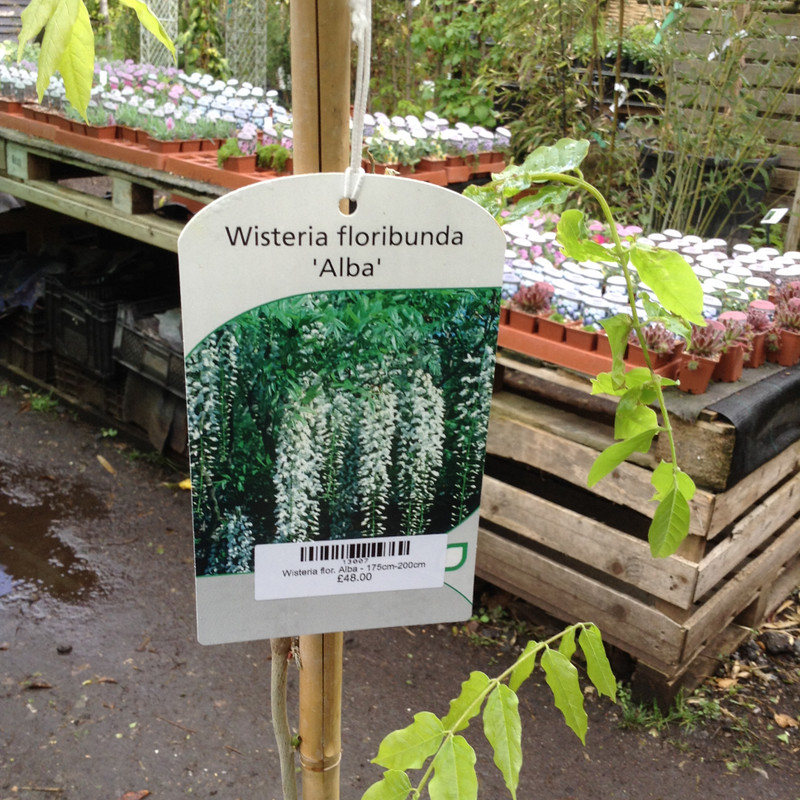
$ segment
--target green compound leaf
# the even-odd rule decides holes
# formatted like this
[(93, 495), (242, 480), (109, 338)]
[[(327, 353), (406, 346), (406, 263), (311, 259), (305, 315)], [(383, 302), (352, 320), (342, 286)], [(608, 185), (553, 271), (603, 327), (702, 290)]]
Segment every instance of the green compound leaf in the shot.
[(418, 769), (422, 767), (426, 760), (438, 750), (444, 736), (444, 730), (441, 720), (430, 712), (420, 712), (415, 715), (413, 723), (407, 727), (393, 732), (386, 736), (381, 743), (378, 754), (373, 762), (387, 769), (397, 770)]
[(562, 138), (555, 145), (538, 147), (528, 155), (522, 166), (525, 171), (530, 174), (543, 173), (562, 173), (578, 169), (588, 152), (589, 144), (588, 140), (577, 140)]
[(681, 255), (673, 251), (655, 249), (635, 242), (630, 251), (631, 260), (638, 271), (641, 280), (653, 290), (661, 303), (667, 310), (685, 319), (698, 324), (705, 324), (702, 313), (703, 301), (703, 289), (691, 267)]
[(563, 212), (557, 225), (557, 239), (567, 257), (579, 261), (608, 261), (613, 259), (613, 254), (599, 244), (590, 240), (583, 212), (576, 209), (568, 209)]
[(490, 680), (486, 674), (475, 670), (462, 684), (459, 696), (451, 701), (448, 713), (442, 720), (442, 725), (445, 730), (456, 732), (467, 728), (470, 720), (480, 713), (482, 702), (482, 696), (489, 686)]
[(656, 510), (648, 534), (651, 552), (654, 557), (666, 557), (675, 553), (681, 543), (688, 533), (690, 521), (690, 509), (687, 499), (679, 490), (673, 489), (663, 498)]
[(658, 419), (655, 411), (642, 403), (643, 390), (640, 385), (627, 391), (620, 399), (615, 414), (615, 420), (614, 439), (628, 439), (646, 431), (651, 430), (658, 427)]
[(361, 800), (405, 800), (413, 788), (406, 773), (398, 770), (387, 770), (380, 780), (368, 788)]
[(624, 382), (625, 366), (623, 357), (632, 325), (632, 319), (629, 315), (620, 314), (602, 321), (601, 324), (607, 334), (613, 358), (611, 375), (616, 385), (621, 386)]
[(455, 736), (446, 740), (433, 761), (434, 773), (429, 785), (430, 800), (477, 800), (478, 784), (475, 769), (476, 756), (472, 748), (463, 736)]
[(500, 684), (488, 697), (483, 716), (484, 732), (494, 751), (494, 762), (503, 776), (506, 785), (513, 799), (516, 800), (516, 793), (522, 761), (521, 738), (521, 722), (518, 707), (518, 698), (515, 692), (507, 686)]
[(546, 680), (553, 694), (556, 707), (561, 711), (567, 724), (585, 746), (585, 738), (588, 727), (588, 719), (584, 709), (582, 692), (581, 692), (577, 670), (568, 658), (559, 652), (548, 648), (542, 656), (541, 663), (546, 675)]
[(660, 431), (659, 427), (642, 432), (633, 437), (614, 444), (602, 451), (593, 464), (587, 478), (587, 485), (591, 487), (621, 464), (635, 452), (649, 452), (653, 437)]
[(536, 641), (532, 640), (527, 643), (525, 648), (513, 670), (509, 680), (509, 686), (515, 693), (526, 679), (528, 679), (532, 673), (535, 666), (535, 655), (531, 655), (539, 645)]
[(665, 499), (669, 492), (676, 488), (690, 502), (696, 491), (696, 487), (691, 477), (680, 470), (677, 466), (670, 462), (661, 461), (652, 473), (651, 483), (657, 491), (652, 499), (659, 502)]
[(558, 651), (570, 660), (574, 654), (576, 649), (575, 638), (575, 627), (570, 627), (565, 632), (560, 641)]
[(627, 391), (624, 385), (618, 385), (615, 381), (614, 376), (610, 373), (601, 373), (591, 380), (592, 388), (591, 395), (601, 394), (605, 394), (613, 396), (620, 396)]
[(137, 15), (140, 24), (156, 37), (171, 53), (173, 60), (176, 60), (176, 53), (174, 45), (160, 22), (148, 7), (146, 3), (141, 0), (119, 0), (122, 4), (133, 9)]
[(94, 37), (88, 12), (84, 4), (80, 1), (77, 16), (74, 23), (71, 35), (58, 63), (58, 68), (62, 75), (67, 99), (85, 118), (90, 97), (94, 72)]
[(600, 695), (607, 695), (612, 701), (616, 701), (616, 680), (611, 669), (604, 647), (600, 631), (593, 623), (582, 629), (579, 635), (579, 643), (586, 660), (588, 676)]
[[(80, 0), (62, 0), (54, 8), (45, 28), (37, 68), (37, 92), (40, 101), (52, 77), (59, 65), (63, 55), (69, 47), (73, 34), (73, 30), (81, 7), (88, 20), (88, 13)], [(90, 69), (94, 71), (93, 48)]]
[(17, 58), (21, 59), (24, 47), (26, 43), (36, 38), (52, 16), (59, 4), (68, 5), (64, 0), (32, 0), (21, 13), (22, 27), (18, 39), (18, 51)]
[(508, 216), (503, 218), (504, 223), (519, 219), (529, 214), (533, 211), (547, 206), (562, 205), (566, 202), (569, 194), (569, 187), (558, 185), (559, 186), (552, 185), (539, 188), (536, 194), (527, 196), (518, 201), (510, 210)]

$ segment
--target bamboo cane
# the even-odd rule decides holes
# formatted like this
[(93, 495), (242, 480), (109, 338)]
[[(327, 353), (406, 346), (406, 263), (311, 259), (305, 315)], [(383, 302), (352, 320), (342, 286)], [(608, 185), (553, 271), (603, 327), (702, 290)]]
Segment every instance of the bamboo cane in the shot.
[[(350, 90), (350, 20), (348, 0), (291, 0), (292, 103), (294, 143), (293, 156), (295, 174), (344, 171), (348, 163)], [(341, 751), (341, 698), (343, 633), (300, 636), (299, 728), (303, 800), (338, 800)]]

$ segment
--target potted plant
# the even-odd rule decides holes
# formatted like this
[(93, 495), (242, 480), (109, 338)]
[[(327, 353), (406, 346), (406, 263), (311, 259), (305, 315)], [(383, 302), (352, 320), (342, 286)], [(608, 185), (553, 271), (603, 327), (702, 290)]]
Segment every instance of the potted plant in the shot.
[(148, 147), (155, 152), (164, 153), (176, 153), (180, 152), (180, 141), (175, 138), (175, 122), (173, 116), (158, 116), (154, 114), (150, 114), (146, 119), (145, 129), (148, 134)]
[(661, 323), (653, 321), (642, 328), (644, 347), (635, 332), (631, 332), (628, 342), (627, 360), (634, 366), (646, 366), (644, 354), (644, 349), (647, 349), (651, 364), (656, 369), (664, 366), (671, 360), (675, 347), (675, 335)]
[(749, 368), (756, 368), (761, 366), (766, 360), (767, 335), (772, 331), (773, 325), (770, 314), (774, 314), (775, 305), (768, 301), (752, 301), (747, 312), (747, 325), (752, 333), (751, 348), (745, 355), (744, 367)]
[(108, 140), (117, 138), (117, 125), (114, 114), (111, 110), (100, 104), (92, 104), (91, 102), (87, 108), (87, 118), (88, 122), (86, 131), (89, 136), (99, 139)]
[(579, 320), (571, 323), (567, 322), (565, 326), (565, 341), (568, 346), (588, 352), (595, 350), (597, 345), (597, 327), (593, 324), (584, 324), (583, 320)]
[(724, 382), (734, 382), (740, 379), (746, 354), (749, 354), (752, 349), (752, 330), (748, 325), (746, 313), (738, 311), (729, 311), (720, 315), (719, 320), (723, 325), (723, 345), (712, 378)]
[(677, 376), (679, 381), (679, 387), (682, 391), (694, 394), (703, 394), (707, 389), (724, 343), (723, 337), (724, 325), (714, 321), (709, 321), (703, 326), (692, 323), (690, 336), (678, 366)]
[(509, 309), (509, 323), (510, 327), (529, 333), (534, 333), (537, 329), (537, 324), (544, 316), (550, 312), (550, 305), (555, 289), (553, 285), (544, 281), (539, 281), (529, 285), (520, 287), (512, 297)]
[(241, 173), (254, 172), (256, 167), (256, 153), (248, 154), (243, 151), (240, 146), (240, 140), (234, 137), (230, 137), (220, 147), (217, 152), (217, 162), (218, 166), (229, 171), (237, 172)]
[(281, 145), (276, 143), (266, 144), (256, 145), (256, 164), (259, 169), (266, 170), (270, 170), (279, 173), (291, 172), (291, 154), (289, 150)]
[(780, 340), (777, 355), (777, 363), (782, 366), (792, 366), (800, 361), (800, 296), (790, 298), (785, 302), (781, 302), (776, 308), (774, 324), (778, 331)]

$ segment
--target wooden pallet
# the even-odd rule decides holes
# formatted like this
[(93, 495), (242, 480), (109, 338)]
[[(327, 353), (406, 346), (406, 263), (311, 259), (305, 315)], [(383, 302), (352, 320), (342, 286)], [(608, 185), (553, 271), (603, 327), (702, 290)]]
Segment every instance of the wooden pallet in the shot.
[[(552, 370), (540, 370), (552, 375), (552, 397), (544, 397), (546, 381), (540, 374), (537, 400), (501, 387), (493, 397), (481, 507), (482, 520), (477, 559), (477, 574), (566, 622), (590, 620), (599, 625), (606, 640), (637, 659), (640, 684), (666, 700), (682, 686), (691, 686), (710, 673), (717, 653), (731, 653), (747, 627), (757, 624), (800, 582), (800, 440), (725, 492), (700, 487), (692, 503), (690, 535), (674, 557), (653, 559), (645, 536), (653, 513), (651, 472), (657, 462), (654, 454), (640, 455), (635, 463), (627, 462), (589, 491), (585, 478), (599, 450), (612, 442), (611, 409), (588, 397), (583, 404), (568, 401), (576, 380)], [(718, 423), (717, 433), (724, 441), (731, 437), (729, 426)], [(700, 438), (713, 439), (713, 420)], [(728, 452), (727, 445), (713, 452)]]
[[(3, 127), (3, 117), (11, 117), (0, 113), (0, 189), (40, 209), (45, 209), (67, 218), (76, 219), (114, 231), (121, 231), (130, 237), (175, 252), (183, 223), (162, 217), (157, 212), (158, 198), (180, 194), (202, 206), (224, 193), (225, 189), (176, 176), (153, 167), (144, 157), (155, 155), (144, 151), (138, 155), (145, 160), (140, 163), (118, 161), (110, 155), (88, 153), (55, 141), (55, 127), (14, 117), (17, 126), (27, 121), (41, 129), (54, 128), (53, 141), (40, 135), (35, 138), (20, 130)], [(111, 185), (110, 197), (97, 197), (69, 186), (70, 178), (106, 177)]]

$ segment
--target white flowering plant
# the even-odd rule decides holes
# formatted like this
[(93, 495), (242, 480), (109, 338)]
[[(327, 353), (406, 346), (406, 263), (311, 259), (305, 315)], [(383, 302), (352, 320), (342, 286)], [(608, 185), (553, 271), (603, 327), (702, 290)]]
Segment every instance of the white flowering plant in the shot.
[[(198, 575), (252, 570), (252, 547), (261, 543), (447, 532), (478, 510), (493, 370), (499, 288), (450, 290), (331, 292), (282, 299), (242, 314), (205, 339), (186, 359), (197, 564)], [(242, 531), (244, 544), (233, 540), (232, 530)]]

